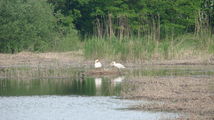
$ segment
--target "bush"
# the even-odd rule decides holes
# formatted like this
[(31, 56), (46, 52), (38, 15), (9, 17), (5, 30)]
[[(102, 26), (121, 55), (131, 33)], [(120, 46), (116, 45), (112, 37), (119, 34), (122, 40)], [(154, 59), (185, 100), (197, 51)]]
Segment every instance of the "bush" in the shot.
[(76, 37), (75, 39), (77, 39), (77, 34), (74, 32), (70, 30), (72, 32), (67, 32), (67, 34), (59, 34), (65, 31), (62, 30), (59, 26), (58, 19), (54, 16), (54, 12), (51, 5), (49, 4), (44, 0), (1, 0), (0, 3), (0, 52), (7, 52), (12, 53), (21, 51), (25, 50), (32, 51), (47, 51), (59, 49), (59, 45), (60, 45), (64, 42), (66, 42), (63, 47), (67, 47), (66, 49), (70, 47), (73, 43), (67, 41), (72, 41), (72, 38), (68, 39), (65, 40), (65, 36), (72, 35)]

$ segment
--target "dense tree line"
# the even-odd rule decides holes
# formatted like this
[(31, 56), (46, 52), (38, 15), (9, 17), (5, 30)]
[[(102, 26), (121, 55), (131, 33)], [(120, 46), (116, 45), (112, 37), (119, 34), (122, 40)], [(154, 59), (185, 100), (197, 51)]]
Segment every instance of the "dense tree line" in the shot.
[(177, 35), (187, 33), (199, 32), (207, 28), (212, 29), (214, 25), (214, 0), (193, 0), (195, 1), (187, 0), (0, 0), (0, 52), (10, 52), (12, 53), (24, 50), (37, 51), (41, 51), (50, 50), (59, 46), (64, 46), (61, 48), (71, 48), (68, 44), (74, 44), (73, 39), (77, 39), (77, 32), (78, 30), (81, 36), (115, 37), (120, 39), (127, 37), (136, 36), (140, 37), (148, 35), (153, 36), (155, 40), (160, 40), (169, 35)]
[(214, 0), (193, 0), (195, 1), (187, 0), (47, 0), (55, 6), (55, 11), (60, 11), (66, 18), (64, 22), (67, 23), (72, 20), (77, 29), (81, 31), (82, 34), (90, 34), (96, 35), (100, 37), (105, 36), (116, 36), (121, 38), (125, 36), (137, 35), (139, 36), (147, 34), (153, 34), (158, 39), (167, 35), (168, 34), (179, 34), (187, 32), (194, 32), (197, 27), (199, 29), (200, 26), (195, 26), (205, 22), (206, 20), (209, 21), (209, 25), (214, 25), (213, 16), (214, 10), (213, 6)]

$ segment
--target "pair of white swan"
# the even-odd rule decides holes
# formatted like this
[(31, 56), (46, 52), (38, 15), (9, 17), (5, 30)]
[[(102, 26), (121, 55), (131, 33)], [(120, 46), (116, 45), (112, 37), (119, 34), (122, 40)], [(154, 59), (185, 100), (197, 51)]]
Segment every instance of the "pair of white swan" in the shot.
[[(121, 69), (125, 68), (125, 66), (119, 63), (116, 63), (114, 60), (113, 63), (112, 61), (110, 65), (115, 67), (119, 69)], [(95, 62), (94, 67), (97, 68), (101, 68), (102, 66), (101, 61), (100, 63), (99, 59), (96, 59)]]

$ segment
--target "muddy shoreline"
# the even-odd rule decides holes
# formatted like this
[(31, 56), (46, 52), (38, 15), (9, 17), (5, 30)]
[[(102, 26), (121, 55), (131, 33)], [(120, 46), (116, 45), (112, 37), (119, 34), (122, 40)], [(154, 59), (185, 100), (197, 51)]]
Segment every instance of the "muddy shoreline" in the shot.
[(153, 111), (162, 111), (180, 113), (181, 115), (181, 119), (209, 119), (214, 120), (214, 80), (213, 76), (208, 77), (204, 78), (202, 77), (196, 78), (198, 77), (184, 76), (176, 76), (178, 77), (172, 76), (174, 77), (149, 77), (131, 78), (127, 81), (127, 85), (133, 89), (126, 91), (122, 94), (122, 98), (127, 99), (141, 99), (155, 102), (150, 104), (145, 104), (134, 106), (130, 106), (130, 109), (138, 110)]
[[(93, 66), (95, 60), (91, 59), (85, 59), (82, 51), (72, 51), (70, 52), (58, 52), (41, 53), (23, 52), (15, 54), (4, 54), (0, 53), (0, 67), (5, 67), (22, 66), (27, 65), (29, 66), (44, 65), (48, 66), (49, 65), (59, 64), (68, 66), (73, 67), (88, 67)], [(115, 60), (121, 62), (124, 64), (128, 67), (135, 67), (143, 65), (214, 65), (214, 55), (208, 55), (210, 56), (205, 56), (195, 57), (182, 59), (178, 60), (177, 59), (173, 60), (138, 60), (132, 61), (134, 60), (129, 60), (125, 61), (117, 60)], [(104, 66), (108, 66), (111, 61), (114, 61), (111, 59), (105, 59), (99, 58), (101, 62), (102, 62)]]
[[(189, 76), (173, 76), (169, 77), (151, 76), (132, 77), (134, 76), (128, 78), (124, 85), (130, 88), (125, 90), (124, 90), (121, 97), (125, 99), (139, 99), (153, 101), (158, 101), (162, 104), (157, 103), (149, 104), (145, 104), (134, 106), (130, 106), (129, 109), (149, 111), (164, 111), (180, 113), (186, 115), (181, 117), (177, 119), (209, 119), (214, 120), (214, 76), (203, 76), (199, 77)], [(94, 60), (86, 60), (80, 50), (75, 52), (51, 53), (39, 53), (23, 52), (16, 54), (0, 54), (0, 68), (29, 66), (27, 67), (48, 67), (53, 66), (70, 67), (93, 68)], [(140, 68), (144, 66), (180, 66), (191, 65), (193, 66), (198, 65), (203, 67), (203, 65), (212, 67), (214, 64), (214, 57), (210, 55), (210, 57), (202, 59), (203, 57), (197, 59), (195, 58), (190, 58), (182, 60), (143, 60), (135, 62), (131, 61), (121, 62), (128, 68)], [(109, 64), (112, 60), (101, 59), (101, 61), (106, 68), (108, 68)]]

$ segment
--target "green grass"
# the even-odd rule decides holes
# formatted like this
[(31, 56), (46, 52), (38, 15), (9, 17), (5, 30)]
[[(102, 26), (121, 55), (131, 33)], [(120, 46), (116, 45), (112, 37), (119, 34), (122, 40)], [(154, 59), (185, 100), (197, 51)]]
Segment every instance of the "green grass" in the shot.
[(55, 49), (55, 51), (63, 51), (61, 52), (66, 51), (71, 51), (80, 49), (81, 45), (81, 41), (79, 40), (78, 36), (73, 35), (69, 35), (67, 36), (60, 41)]
[(148, 60), (153, 59), (176, 59), (184, 56), (186, 54), (183, 54), (191, 51), (190, 55), (193, 55), (199, 53), (197, 52), (214, 53), (214, 38), (210, 37), (212, 36), (207, 34), (200, 35), (188, 34), (184, 34), (186, 35), (181, 35), (177, 37), (172, 37), (163, 39), (158, 41), (150, 38), (150, 36), (138, 38), (137, 37), (127, 38), (120, 40), (116, 38), (108, 39), (110, 38), (102, 38), (102, 39), (95, 37), (90, 38), (85, 41), (84, 49), (84, 53), (86, 58), (100, 58), (117, 59), (126, 61), (127, 60), (135, 60), (144, 59)]

